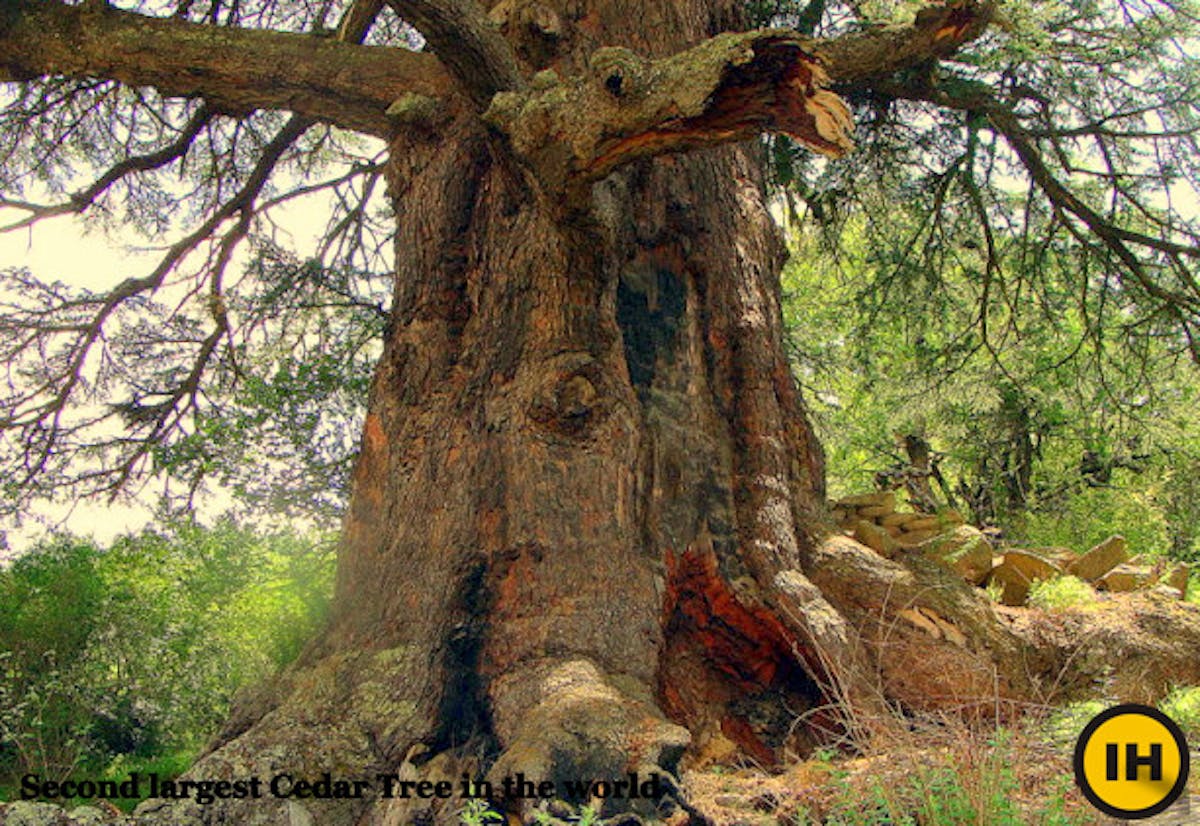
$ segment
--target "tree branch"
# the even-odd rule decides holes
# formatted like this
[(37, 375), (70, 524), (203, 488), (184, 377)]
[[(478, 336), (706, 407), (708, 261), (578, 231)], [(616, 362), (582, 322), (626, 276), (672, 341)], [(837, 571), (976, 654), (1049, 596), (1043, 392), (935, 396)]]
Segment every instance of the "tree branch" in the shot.
[[(357, 29), (347, 41), (310, 35), (212, 26), (152, 17), (89, 4), (70, 6), (51, 0), (25, 0), (7, 25), (0, 25), (0, 80), (18, 81), (53, 75), (77, 78), (104, 77), (132, 86), (153, 86), (166, 96), (203, 96), (215, 109), (237, 113), (261, 108), (284, 110), (365, 133), (387, 137), (394, 128), (385, 110), (406, 92), (438, 99), (452, 94), (451, 79), (436, 56), (399, 49), (356, 45)], [(353, 27), (365, 30), (366, 21), (354, 16)]]
[(683, 52), (651, 62), (624, 48), (601, 48), (592, 55), (590, 75), (562, 79), (549, 70), (534, 77), (528, 90), (496, 94), (484, 118), (509, 136), (515, 150), (535, 169), (544, 185), (557, 188), (588, 183), (637, 158), (744, 140), (765, 131), (783, 133), (817, 151), (837, 157), (852, 148), (850, 111), (827, 86), (862, 83), (950, 53), (983, 32), (990, 18), (991, 5), (970, 0), (924, 10), (911, 25), (879, 28), (828, 40), (806, 38), (790, 30), (765, 30), (719, 35)]
[(153, 152), (129, 157), (113, 165), (87, 188), (70, 195), (66, 201), (56, 204), (41, 205), (13, 201), (0, 197), (0, 207), (16, 208), (31, 213), (24, 218), (5, 225), (0, 225), (0, 234), (27, 227), (43, 219), (61, 215), (81, 213), (94, 204), (96, 200), (115, 183), (130, 174), (152, 170), (166, 166), (183, 157), (200, 131), (212, 120), (214, 114), (207, 106), (201, 106), (183, 127), (176, 139), (169, 144)]
[[(1128, 228), (1103, 215), (1060, 179), (1048, 163), (1041, 148), (1014, 111), (996, 98), (985, 84), (948, 77), (920, 83), (881, 83), (877, 88), (895, 97), (928, 102), (947, 108), (980, 114), (997, 134), (1003, 137), (1032, 182), (1058, 214), (1064, 217), (1064, 226), (1082, 245), (1103, 250), (1111, 261), (1117, 262), (1138, 288), (1178, 321), (1187, 338), (1193, 358), (1200, 362), (1200, 343), (1194, 340), (1196, 320), (1200, 315), (1200, 287), (1186, 259), (1200, 259), (1200, 244), (1179, 242), (1168, 237), (1156, 237)], [(1173, 285), (1155, 273), (1165, 267), (1152, 259), (1157, 254), (1178, 283)]]
[(483, 9), (473, 0), (387, 0), (388, 4), (405, 20), (417, 28), (430, 46), (480, 109), (485, 108), (497, 92), (517, 90), (524, 85), (513, 50), (498, 30), (491, 25)]
[(929, 6), (921, 10), (911, 24), (877, 27), (821, 42), (818, 49), (825, 63), (831, 84), (839, 87), (864, 85), (874, 79), (888, 76), (898, 71), (953, 54), (957, 49), (981, 36), (991, 22), (995, 3), (976, 0), (957, 0), (944, 5)]

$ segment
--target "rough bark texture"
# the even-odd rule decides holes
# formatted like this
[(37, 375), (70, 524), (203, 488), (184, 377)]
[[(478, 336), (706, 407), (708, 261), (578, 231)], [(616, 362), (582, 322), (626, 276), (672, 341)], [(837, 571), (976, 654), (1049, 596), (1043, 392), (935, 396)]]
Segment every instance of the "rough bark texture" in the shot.
[(120, 11), (100, 2), (69, 6), (50, 0), (14, 0), (0, 14), (0, 80), (25, 80), (45, 75), (110, 78), (132, 86), (152, 86), (165, 96), (204, 95), (213, 107), (237, 114), (260, 108), (286, 109), (316, 118), (326, 118), (347, 128), (383, 135), (393, 127), (385, 111), (400, 96), (409, 92), (434, 97), (448, 93), (449, 78), (436, 57), (399, 49), (364, 46), (308, 35), (208, 26)]
[[(392, 193), (398, 218), (395, 316), (372, 392), (351, 506), (346, 522), (333, 627), (278, 684), (245, 701), (223, 737), (228, 741), (192, 771), (196, 775), (396, 771), (417, 745), (425, 756), (453, 754), (454, 766), (497, 778), (523, 771), (529, 778), (621, 777), (627, 769), (675, 769), (690, 741), (721, 736), (773, 761), (784, 745), (786, 708), (809, 708), (828, 674), (812, 639), (825, 639), (831, 655), (848, 655), (852, 635), (801, 572), (823, 499), (821, 453), (805, 420), (781, 345), (778, 275), (782, 244), (765, 208), (754, 146), (637, 162), (593, 185), (588, 208), (563, 221), (562, 211), (470, 112), (456, 115), (433, 135), (415, 132), (392, 143)], [(600, 43), (627, 42), (654, 57), (703, 41), (733, 21), (733, 3), (595, 3), (556, 10), (567, 31), (555, 62), (565, 72), (577, 72)], [(397, 805), (233, 802), (224, 817), (281, 823), (304, 804), (321, 824), (402, 817)], [(446, 771), (450, 757), (406, 764), (427, 775)]]

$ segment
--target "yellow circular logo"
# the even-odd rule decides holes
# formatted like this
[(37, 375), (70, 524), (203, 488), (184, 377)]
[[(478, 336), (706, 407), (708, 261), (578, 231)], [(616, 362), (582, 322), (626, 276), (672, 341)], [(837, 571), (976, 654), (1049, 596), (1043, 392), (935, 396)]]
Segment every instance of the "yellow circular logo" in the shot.
[(1143, 705), (1127, 704), (1109, 708), (1092, 719), (1083, 730), (1075, 746), (1074, 767), (1076, 781), (1089, 801), (1106, 815), (1127, 819), (1147, 818), (1162, 812), (1184, 792), (1189, 772), (1189, 755), (1185, 738), (1179, 726), (1157, 709)]

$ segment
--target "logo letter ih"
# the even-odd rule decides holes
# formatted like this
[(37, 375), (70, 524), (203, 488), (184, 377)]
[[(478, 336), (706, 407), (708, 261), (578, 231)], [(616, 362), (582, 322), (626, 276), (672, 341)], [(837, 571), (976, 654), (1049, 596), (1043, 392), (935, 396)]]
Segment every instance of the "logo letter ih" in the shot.
[[(1139, 768), (1146, 765), (1150, 770), (1150, 781), (1155, 782), (1162, 781), (1163, 771), (1163, 757), (1162, 744), (1156, 743), (1150, 744), (1150, 754), (1145, 756), (1139, 755), (1136, 743), (1127, 743), (1125, 748), (1126, 754), (1126, 763), (1125, 780), (1134, 782), (1138, 780)], [(1119, 744), (1109, 742), (1106, 746), (1106, 780), (1116, 782), (1119, 778)]]

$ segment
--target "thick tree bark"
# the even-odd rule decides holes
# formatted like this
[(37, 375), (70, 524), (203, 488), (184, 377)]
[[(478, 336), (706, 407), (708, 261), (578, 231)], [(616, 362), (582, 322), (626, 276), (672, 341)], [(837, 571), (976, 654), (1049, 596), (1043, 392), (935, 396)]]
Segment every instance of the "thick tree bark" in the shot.
[[(340, 560), (335, 617), (330, 630), (277, 685), (244, 702), (219, 747), (192, 772), (200, 778), (279, 760), (300, 775), (353, 766), (352, 774), (397, 770), (414, 750), (441, 756), (420, 769), (456, 779), (460, 770), (494, 779), (519, 772), (542, 780), (619, 776), (637, 768), (673, 771), (689, 743), (729, 739), (764, 760), (782, 755), (792, 721), (784, 710), (809, 708), (823, 696), (822, 683), (856, 673), (854, 635), (801, 571), (822, 521), (822, 461), (782, 352), (778, 278), (784, 249), (766, 211), (755, 147), (731, 147), (633, 164), (591, 186), (587, 207), (568, 216), (473, 114), (460, 114), (433, 133), (395, 139), (390, 173), (398, 224), (395, 317), (374, 383)], [(678, 0), (558, 10), (573, 28), (556, 59), (564, 72), (577, 71), (600, 42), (627, 42), (653, 57), (700, 42), (734, 20), (734, 4)], [(321, 824), (385, 818), (397, 803), (304, 803)], [(233, 802), (226, 817), (281, 823), (298, 803)]]

